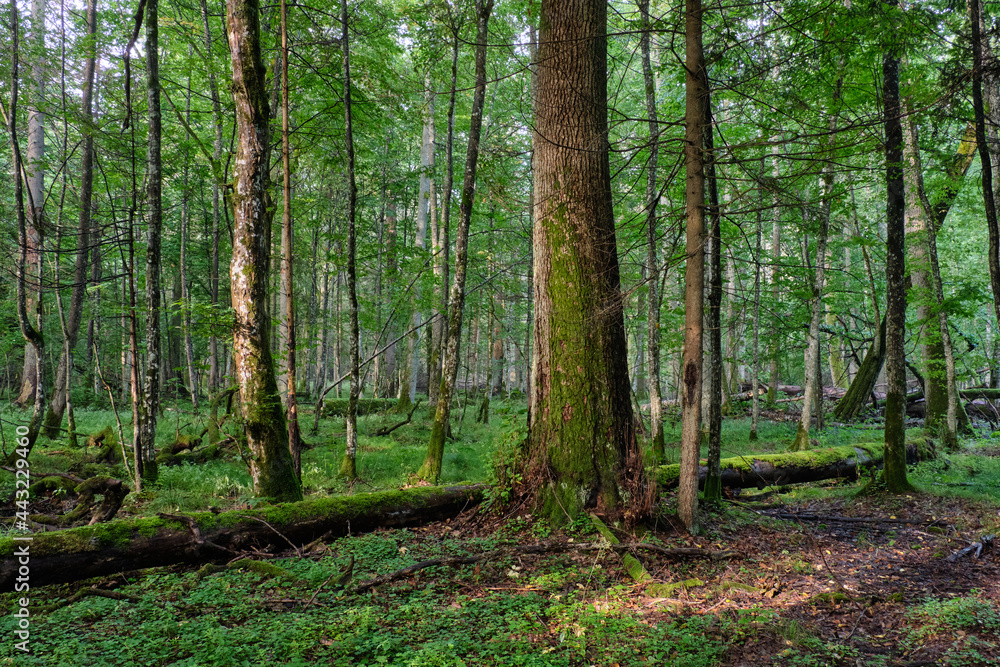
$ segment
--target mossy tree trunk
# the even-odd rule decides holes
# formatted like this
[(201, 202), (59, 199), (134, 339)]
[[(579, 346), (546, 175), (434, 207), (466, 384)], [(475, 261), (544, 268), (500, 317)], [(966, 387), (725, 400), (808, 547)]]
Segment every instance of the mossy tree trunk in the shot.
[(345, 454), (340, 470), (341, 475), (351, 480), (357, 477), (356, 459), (358, 398), (360, 393), (360, 335), (358, 309), (356, 261), (356, 222), (357, 188), (355, 178), (355, 158), (352, 121), (349, 33), (347, 6), (347, 0), (341, 0), (341, 13), (342, 33), (341, 46), (343, 53), (345, 132), (347, 152), (348, 219), (347, 282), (349, 303), (350, 333), (350, 371), (351, 377), (346, 424), (346, 441)]
[(627, 454), (635, 444), (611, 190), (607, 132), (607, 7), (603, 0), (547, 0), (542, 3), (538, 45), (534, 145), (534, 228), (533, 232), (534, 318), (533, 370), (529, 412), (528, 473), (542, 516), (560, 524), (591, 508), (613, 510), (621, 504)]
[(436, 482), (440, 476), (442, 465), (445, 440), (448, 435), (451, 403), (458, 372), (468, 258), (468, 241), (474, 202), (483, 110), (485, 101), (488, 24), (494, 0), (476, 0), (475, 6), (477, 32), (475, 58), (475, 85), (463, 185), (460, 204), (460, 221), (456, 236), (455, 259), (455, 269), (451, 293), (444, 364), (437, 399), (437, 405), (425, 460), (416, 475), (421, 479)]
[(241, 409), (250, 457), (250, 469), (255, 494), (283, 501), (302, 499), (301, 485), (295, 475), (288, 446), (285, 415), (278, 393), (270, 344), (270, 319), (267, 308), (270, 249), (271, 200), (269, 194), (269, 108), (265, 86), (265, 69), (260, 55), (259, 0), (227, 0), (227, 31), (233, 67), (233, 89), (237, 126), (236, 174), (232, 197), (234, 242), (230, 270), (234, 326), (234, 354)]
[(878, 377), (885, 363), (886, 319), (882, 318), (876, 336), (873, 340), (850, 386), (843, 397), (839, 400), (833, 411), (835, 417), (844, 420), (855, 419), (860, 415), (872, 393)]
[(899, 58), (890, 52), (883, 56), (883, 93), (885, 118), (887, 193), (886, 220), (886, 283), (887, 287), (886, 332), (886, 365), (888, 385), (885, 412), (885, 458), (883, 476), (887, 490), (895, 494), (911, 489), (906, 477), (906, 456), (904, 424), (906, 399), (904, 338), (905, 332), (906, 298), (904, 247), (905, 241), (905, 209), (903, 171), (903, 143), (899, 86)]

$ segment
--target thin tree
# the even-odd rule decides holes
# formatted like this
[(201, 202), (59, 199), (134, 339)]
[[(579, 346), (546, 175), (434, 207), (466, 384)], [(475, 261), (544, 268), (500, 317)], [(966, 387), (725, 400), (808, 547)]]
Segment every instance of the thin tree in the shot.
[(651, 445), (654, 456), (660, 461), (666, 456), (663, 430), (660, 364), (660, 299), (658, 289), (660, 277), (657, 261), (657, 206), (659, 199), (657, 180), (657, 168), (659, 149), (659, 132), (656, 102), (655, 78), (652, 71), (650, 51), (650, 39), (651, 23), (649, 13), (649, 0), (639, 0), (638, 4), (642, 23), (642, 31), (640, 39), (649, 140), (649, 152), (645, 198), (647, 255), (645, 269), (648, 286), (647, 305), (647, 345), (650, 407)]
[(259, 0), (227, 0), (227, 30), (233, 69), (233, 94), (236, 112), (237, 134), (236, 174), (232, 197), (234, 241), (230, 273), (234, 322), (233, 347), (236, 375), (240, 391), (240, 406), (248, 448), (250, 469), (255, 494), (283, 501), (301, 500), (303, 494), (289, 453), (285, 415), (278, 393), (270, 344), (270, 319), (267, 309), (268, 280), (270, 263), (269, 130), (269, 106), (265, 85), (265, 69), (260, 55)]
[[(885, 445), (883, 478), (888, 492), (901, 493), (912, 489), (906, 478), (905, 414), (906, 400), (904, 335), (905, 331), (906, 297), (904, 248), (905, 240), (905, 210), (903, 168), (903, 140), (899, 86), (899, 59), (890, 49), (883, 57), (882, 77), (885, 121), (887, 202), (886, 207), (886, 280), (887, 288), (886, 329), (886, 353), (887, 391), (885, 409)], [(894, 0), (888, 4), (891, 10), (897, 6)]]
[(358, 312), (356, 259), (356, 220), (357, 188), (355, 178), (355, 156), (351, 99), (350, 57), (347, 0), (341, 0), (341, 13), (342, 33), (341, 46), (343, 53), (345, 132), (347, 157), (348, 217), (347, 279), (350, 325), (350, 386), (346, 424), (346, 446), (340, 474), (350, 480), (357, 478), (356, 460), (357, 440), (357, 406), (361, 383), (360, 366), (360, 334)]
[(474, 202), (486, 83), (486, 59), (489, 19), (493, 6), (493, 0), (475, 0), (477, 34), (476, 39), (475, 72), (476, 80), (473, 98), (463, 186), (460, 205), (460, 221), (456, 236), (455, 269), (450, 300), (445, 358), (435, 415), (424, 463), (416, 474), (418, 478), (435, 482), (440, 478), (445, 440), (447, 435), (452, 397), (458, 371), (468, 257), (468, 241)]
[(72, 352), (76, 344), (82, 319), (84, 300), (86, 293), (90, 243), (90, 233), (92, 224), (93, 174), (93, 96), (96, 65), (96, 45), (93, 41), (96, 34), (96, 0), (89, 0), (87, 5), (86, 26), (88, 53), (84, 66), (81, 102), (81, 111), (84, 122), (82, 128), (83, 139), (81, 147), (78, 230), (77, 235), (77, 250), (69, 312), (65, 328), (65, 346), (57, 368), (52, 399), (49, 404), (45, 421), (45, 435), (50, 438), (58, 437), (71, 386), (69, 379), (72, 367)]
[[(27, 177), (22, 160), (16, 124), (19, 87), (19, 17), (15, 0), (10, 1), (11, 57), (11, 89), (10, 104), (4, 112), (4, 121), (7, 127), (11, 146), (14, 177), (15, 211), (18, 235), (17, 290), (17, 312), (20, 329), (27, 346), (31, 347), (37, 359), (44, 359), (44, 339), (29, 318), (27, 306), (27, 278), (29, 257), (29, 233), (25, 212), (24, 187)], [(28, 429), (27, 442), (21, 441), (18, 450), (27, 449), (22, 458), (27, 458), (37, 439), (45, 406), (44, 365), (38, 362), (34, 368), (33, 385), (35, 389), (33, 414)], [(9, 466), (16, 457), (12, 451), (6, 462)]]
[(685, 8), (686, 62), (685, 164), (686, 168), (686, 257), (685, 280), (685, 333), (682, 372), (681, 408), (682, 416), (681, 456), (678, 495), (678, 516), (690, 532), (697, 530), (698, 485), (698, 465), (701, 437), (702, 350), (703, 318), (705, 183), (703, 142), (708, 88), (702, 41), (702, 0), (687, 0)]
[[(296, 476), (301, 480), (301, 457), (302, 441), (298, 422), (296, 388), (296, 321), (294, 304), (293, 257), (293, 237), (291, 203), (291, 177), (288, 64), (289, 56), (286, 0), (281, 0), (280, 12), (281, 52), (281, 80), (282, 100), (281, 104), (282, 174), (283, 207), (282, 212), (282, 250), (281, 279), (285, 305), (286, 378), (287, 382), (286, 405), (288, 436), (288, 443)], [(346, 40), (344, 46), (346, 53)]]

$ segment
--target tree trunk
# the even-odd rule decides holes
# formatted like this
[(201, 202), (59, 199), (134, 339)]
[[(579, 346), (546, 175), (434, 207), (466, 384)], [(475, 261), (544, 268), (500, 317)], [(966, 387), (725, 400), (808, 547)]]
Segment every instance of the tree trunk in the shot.
[[(223, 119), (221, 103), (215, 72), (212, 35), (210, 27), (207, 0), (200, 0), (200, 4), (206, 57), (208, 61), (209, 89), (212, 103), (215, 132), (213, 142), (213, 167), (215, 174), (212, 185), (211, 269), (209, 278), (210, 290), (210, 302), (215, 313), (219, 304), (220, 268), (219, 250), (221, 213), (220, 206), (220, 190), (224, 176), (221, 171)], [(209, 337), (209, 393), (216, 391), (220, 387), (222, 373), (220, 369), (218, 339), (214, 332)]]
[(711, 244), (708, 304), (708, 319), (710, 364), (708, 394), (708, 447), (709, 479), (705, 487), (704, 498), (707, 503), (720, 504), (722, 499), (719, 472), (719, 463), (721, 456), (723, 373), (721, 318), (722, 286), (721, 213), (719, 205), (718, 185), (714, 147), (714, 129), (710, 95), (705, 99), (704, 146), (704, 169), (708, 187), (710, 226), (709, 240)]
[(350, 59), (347, 0), (341, 0), (341, 9), (344, 88), (345, 138), (347, 153), (348, 218), (347, 281), (349, 301), (350, 333), (350, 367), (351, 379), (346, 422), (346, 443), (345, 454), (339, 474), (353, 481), (357, 476), (356, 466), (358, 397), (360, 392), (360, 337), (357, 292), (356, 259), (356, 213), (357, 191), (355, 179), (355, 158), (352, 121)]
[(705, 213), (704, 209), (705, 189), (704, 156), (703, 146), (708, 86), (702, 43), (702, 0), (686, 0), (685, 11), (686, 57), (686, 117), (685, 121), (686, 213), (685, 326), (681, 396), (682, 400), (681, 472), (678, 494), (678, 515), (690, 533), (697, 530), (697, 468), (701, 439), (700, 428), (701, 422), (703, 306)]
[[(33, 315), (32, 328), (42, 335), (42, 246), (46, 224), (44, 209), (44, 163), (45, 157), (43, 104), (46, 78), (44, 74), (42, 57), (34, 57), (31, 74), (34, 85), (28, 100), (28, 142), (26, 160), (20, 165), (24, 172), (27, 201), (26, 257), (27, 286), (32, 291), (26, 293), (26, 308), (28, 313)], [(36, 402), (37, 382), (43, 372), (44, 361), (32, 344), (25, 343), (21, 391), (14, 404), (25, 406)], [(45, 0), (32, 0), (31, 40), (36, 44), (35, 48), (41, 50), (45, 49)], [(58, 382), (54, 390), (59, 393)]]
[(269, 133), (269, 114), (265, 86), (265, 70), (261, 60), (258, 0), (227, 0), (227, 17), (229, 43), (233, 66), (233, 90), (237, 127), (237, 147), (235, 183), (232, 196), (234, 241), (230, 272), (235, 323), (233, 349), (240, 392), (240, 404), (250, 456), (250, 470), (255, 494), (281, 501), (302, 499), (301, 487), (296, 477), (287, 444), (287, 425), (278, 392), (270, 346), (270, 320), (266, 306), (270, 260)]
[[(315, 499), (290, 505), (264, 507), (219, 514), (203, 512), (180, 515), (163, 514), (156, 518), (143, 518), (141, 528), (130, 519), (121, 519), (108, 523), (36, 534), (31, 545), (31, 574), (34, 587), (120, 573), (124, 571), (169, 565), (231, 560), (235, 554), (249, 549), (288, 548), (287, 539), (300, 546), (314, 541), (383, 528), (411, 526), (453, 518), (482, 500), (486, 488), (480, 485), (446, 487), (418, 488)], [(11, 537), (0, 538), (0, 586), (9, 591), (18, 575), (18, 559), (13, 556), (16, 544)]]
[(891, 52), (883, 56), (883, 93), (885, 120), (887, 189), (886, 224), (886, 283), (887, 287), (886, 330), (886, 364), (888, 384), (885, 413), (885, 462), (883, 476), (887, 490), (892, 493), (900, 493), (912, 489), (906, 478), (905, 433), (905, 352), (904, 345), (906, 298), (904, 249), (905, 237), (904, 215), (905, 211), (903, 172), (903, 143), (898, 69), (900, 60)]
[[(21, 332), (28, 346), (33, 350), (37, 359), (44, 360), (44, 342), (41, 334), (31, 322), (28, 312), (27, 281), (29, 252), (31, 241), (25, 212), (24, 191), (27, 175), (21, 157), (16, 125), (19, 82), (19, 21), (16, 3), (12, 0), (10, 4), (11, 54), (11, 96), (7, 111), (8, 127), (14, 172), (15, 211), (18, 233), (17, 294), (17, 313)], [(19, 447), (9, 455), (6, 461), (11, 466), (17, 455), (26, 460), (37, 439), (45, 404), (43, 364), (39, 363), (34, 366), (34, 408), (27, 435), (19, 440)]]
[(416, 475), (421, 479), (436, 482), (441, 472), (445, 439), (448, 434), (451, 403), (458, 372), (468, 258), (468, 241), (474, 202), (486, 83), (486, 61), (489, 18), (493, 7), (493, 0), (475, 0), (477, 34), (475, 61), (475, 72), (476, 78), (460, 208), (461, 219), (456, 237), (455, 270), (451, 291), (447, 335), (447, 343), (437, 405), (425, 460)]
[[(69, 379), (72, 363), (72, 353), (76, 345), (82, 320), (84, 300), (86, 293), (89, 262), (90, 230), (92, 226), (93, 174), (93, 138), (90, 126), (93, 116), (93, 93), (96, 64), (95, 53), (91, 50), (84, 65), (81, 112), (85, 121), (82, 126), (83, 138), (81, 153), (77, 250), (69, 312), (65, 329), (65, 345), (57, 370), (52, 398), (46, 414), (44, 431), (46, 436), (53, 439), (58, 437), (66, 405), (68, 393), (72, 389)], [(96, 11), (95, 0), (89, 0), (87, 10), (87, 36), (93, 36), (96, 31)]]
[(646, 279), (648, 283), (647, 309), (647, 344), (650, 410), (650, 436), (653, 455), (660, 461), (665, 457), (665, 446), (663, 433), (660, 358), (660, 299), (659, 287), (660, 273), (657, 261), (657, 247), (658, 241), (656, 220), (659, 197), (657, 174), (659, 147), (659, 132), (656, 102), (656, 87), (651, 65), (649, 0), (638, 0), (642, 24), (640, 43), (644, 81), (647, 119), (650, 143), (645, 196), (646, 218)]
[[(285, 310), (283, 314), (285, 319), (286, 369), (286, 407), (288, 445), (296, 477), (301, 481), (301, 457), (302, 441), (299, 428), (296, 389), (296, 317), (294, 303), (293, 258), (293, 227), (291, 207), (291, 177), (289, 101), (287, 10), (285, 0), (281, 0), (280, 9), (282, 66), (281, 71), (282, 100), (281, 104), (282, 126), (282, 188), (283, 198), (282, 221), (282, 239), (281, 290), (284, 297)], [(346, 39), (343, 46), (346, 54)]]
[(529, 421), (529, 467), (526, 475), (543, 517), (559, 524), (571, 520), (591, 507), (613, 512), (623, 504), (625, 490), (641, 511), (642, 467), (636, 446), (627, 367), (627, 351), (617, 255), (608, 152), (607, 87), (607, 6), (603, 0), (546, 0), (542, 2), (538, 49), (534, 144), (534, 226), (533, 251), (535, 330)]

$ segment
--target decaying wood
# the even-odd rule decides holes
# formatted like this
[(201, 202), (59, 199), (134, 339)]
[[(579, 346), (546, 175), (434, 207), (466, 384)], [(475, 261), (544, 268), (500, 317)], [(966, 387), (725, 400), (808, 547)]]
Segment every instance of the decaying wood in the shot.
[(819, 515), (806, 513), (774, 512), (763, 510), (758, 513), (775, 518), (786, 520), (833, 523), (900, 524), (930, 526), (947, 524), (941, 520), (924, 520), (898, 519), (878, 517), (853, 517), (830, 515)]
[[(851, 446), (807, 450), (799, 452), (779, 454), (749, 455), (723, 459), (721, 474), (723, 487), (738, 488), (764, 488), (770, 485), (784, 485), (840, 478), (856, 479), (863, 470), (881, 468), (883, 447), (879, 444), (858, 444)], [(661, 465), (657, 470), (657, 481), (661, 489), (669, 489), (677, 487), (678, 465)], [(924, 447), (914, 443), (907, 443), (907, 460), (912, 463), (934, 456), (934, 446), (928, 441)], [(699, 465), (699, 485), (703, 486), (707, 477), (707, 465)]]
[[(484, 484), (447, 487), (420, 487), (404, 490), (317, 499), (226, 513), (199, 512), (186, 514), (186, 519), (167, 517), (119, 520), (102, 524), (35, 534), (30, 545), (32, 586), (67, 582), (130, 570), (182, 563), (190, 564), (231, 559), (233, 551), (287, 548), (286, 539), (296, 544), (305, 544), (328, 532), (334, 536), (367, 531), (380, 527), (402, 527), (450, 518), (481, 501), (485, 488)], [(10, 590), (17, 575), (18, 559), (12, 557), (18, 544), (8, 537), (0, 540), (0, 590)]]
[(949, 562), (955, 562), (960, 558), (974, 553), (975, 558), (980, 558), (984, 550), (992, 548), (994, 544), (995, 536), (991, 534), (983, 536), (980, 541), (972, 544), (951, 554), (946, 560)]

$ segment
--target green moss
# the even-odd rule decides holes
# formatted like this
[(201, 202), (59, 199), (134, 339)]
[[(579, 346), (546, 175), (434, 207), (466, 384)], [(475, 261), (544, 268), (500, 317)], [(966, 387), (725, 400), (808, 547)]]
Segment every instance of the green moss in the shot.
[(29, 492), (32, 497), (40, 495), (49, 492), (57, 493), (61, 492), (71, 492), (76, 490), (77, 483), (64, 477), (52, 476), (47, 476), (33, 483), (29, 488)]
[(818, 594), (813, 596), (809, 599), (809, 603), (814, 605), (825, 604), (837, 604), (851, 601), (851, 598), (847, 594), (837, 591), (839, 592), (827, 592)]
[(673, 583), (661, 584), (652, 584), (646, 587), (645, 591), (647, 595), (654, 597), (670, 597), (680, 590), (684, 590), (705, 585), (705, 582), (700, 579), (692, 578)]

